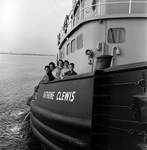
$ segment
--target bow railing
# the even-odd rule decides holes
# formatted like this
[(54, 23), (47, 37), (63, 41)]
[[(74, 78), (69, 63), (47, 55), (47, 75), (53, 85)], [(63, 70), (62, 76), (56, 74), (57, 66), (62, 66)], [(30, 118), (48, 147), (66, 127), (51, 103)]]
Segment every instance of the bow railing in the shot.
[(64, 21), (64, 24), (58, 36), (58, 44), (60, 44), (60, 43), (67, 34), (79, 23), (83, 20), (95, 16), (111, 15), (124, 14), (147, 14), (147, 0), (110, 0), (101, 0), (95, 1), (93, 0), (93, 2), (91, 5), (87, 5), (86, 7), (86, 1), (84, 4), (84, 0), (80, 0), (78, 1), (77, 1), (70, 13), (66, 17)]

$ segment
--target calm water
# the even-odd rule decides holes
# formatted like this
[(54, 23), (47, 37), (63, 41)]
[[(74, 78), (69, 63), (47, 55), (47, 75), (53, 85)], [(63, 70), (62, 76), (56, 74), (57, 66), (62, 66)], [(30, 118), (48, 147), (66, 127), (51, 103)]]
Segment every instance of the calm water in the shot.
[(32, 134), (28, 127), (28, 123), (27, 118), (25, 118), (26, 114), (29, 112), (29, 108), (26, 103), (27, 102), (27, 98), (33, 94), (34, 86), (36, 86), (38, 83), (42, 78), (45, 73), (44, 70), (44, 66), (48, 64), (51, 60), (55, 62), (55, 57), (47, 56), (40, 56), (18, 55), (10, 55), (0, 54), (0, 150), (34, 150), (41, 149), (40, 145), (38, 143), (35, 138)]

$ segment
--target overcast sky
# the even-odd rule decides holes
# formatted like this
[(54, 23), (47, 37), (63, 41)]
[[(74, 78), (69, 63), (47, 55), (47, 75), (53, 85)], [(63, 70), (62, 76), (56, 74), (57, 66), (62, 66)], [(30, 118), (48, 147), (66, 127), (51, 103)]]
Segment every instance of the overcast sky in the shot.
[(65, 15), (69, 13), (72, 7), (72, 0), (0, 0), (0, 52), (11, 52), (34, 53), (51, 54), (55, 54), (58, 52), (57, 41), (57, 35), (61, 29), (62, 26), (64, 21)]

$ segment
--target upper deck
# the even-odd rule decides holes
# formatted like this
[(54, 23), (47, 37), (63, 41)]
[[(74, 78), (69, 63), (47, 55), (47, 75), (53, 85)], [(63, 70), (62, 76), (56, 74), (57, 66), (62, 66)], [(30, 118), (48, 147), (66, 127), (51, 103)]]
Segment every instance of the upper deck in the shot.
[(116, 15), (119, 16), (126, 15), (131, 16), (132, 14), (136, 15), (139, 14), (143, 16), (143, 15), (147, 14), (147, 0), (85, 0), (74, 0), (73, 4), (73, 8), (69, 14), (70, 15), (66, 15), (63, 26), (59, 34), (58, 35), (58, 45), (60, 45), (65, 37), (70, 32), (79, 24), (86, 19), (89, 19), (93, 17), (97, 17), (101, 18), (104, 16), (110, 18), (108, 17)]

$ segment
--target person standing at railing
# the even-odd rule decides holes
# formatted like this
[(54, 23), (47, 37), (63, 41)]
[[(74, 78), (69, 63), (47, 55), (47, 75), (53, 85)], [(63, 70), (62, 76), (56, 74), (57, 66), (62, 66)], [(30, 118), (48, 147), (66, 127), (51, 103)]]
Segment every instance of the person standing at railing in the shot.
[(49, 81), (53, 81), (55, 78), (52, 73), (52, 72), (55, 68), (55, 64), (52, 62), (49, 63), (49, 69), (51, 70), (48, 71)]
[(78, 0), (72, 0), (72, 7), (74, 8), (76, 4), (76, 1)]
[(68, 27), (69, 16), (67, 14), (64, 21), (63, 30), (66, 34)]
[(64, 67), (61, 71), (60, 78), (61, 76), (61, 80), (62, 79), (67, 71), (69, 71), (69, 62), (70, 61), (66, 60), (64, 62)]
[(57, 62), (57, 66), (52, 72), (53, 76), (57, 79), (60, 79), (61, 70), (63, 69), (63, 60), (58, 60)]
[(49, 78), (48, 73), (50, 69), (48, 65), (44, 67), (45, 73), (45, 74), (41, 81), (39, 82), (45, 82), (49, 81)]
[(69, 76), (76, 75), (78, 74), (74, 71), (74, 63), (70, 63), (69, 66), (69, 71), (65, 73), (65, 76)]

